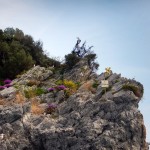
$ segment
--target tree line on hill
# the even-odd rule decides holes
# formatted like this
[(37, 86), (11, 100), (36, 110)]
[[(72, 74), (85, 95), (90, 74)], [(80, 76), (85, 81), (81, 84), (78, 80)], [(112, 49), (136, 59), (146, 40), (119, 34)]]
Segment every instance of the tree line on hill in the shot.
[(97, 57), (95, 53), (90, 49), (93, 47), (86, 48), (85, 41), (81, 46), (79, 45), (81, 41), (78, 37), (78, 39), (76, 44), (75, 47), (72, 52), (67, 55), (65, 55), (65, 60), (63, 64), (59, 61), (53, 58), (48, 57), (43, 49), (43, 43), (40, 41), (34, 41), (32, 37), (32, 36), (26, 34), (21, 30), (17, 28), (16, 29), (8, 27), (9, 28), (3, 29), (5, 30), (0, 29), (0, 80), (7, 79), (5, 78), (13, 79), (19, 74), (23, 72), (24, 71), (28, 70), (35, 65), (39, 65), (45, 67), (53, 66), (62, 72), (63, 70), (63, 72), (69, 69), (72, 69), (76, 64), (78, 62), (82, 59), (85, 58), (87, 59), (88, 63), (92, 70), (98, 69), (99, 65), (99, 64), (95, 62), (96, 57)]
[(52, 58), (49, 58), (45, 53), (43, 49), (43, 45), (41, 41), (34, 41), (32, 37), (32, 36), (24, 34), (25, 33), (21, 30), (17, 28), (16, 29), (12, 28), (7, 28), (4, 30), (0, 29), (0, 79), (3, 79), (7, 77), (12, 79), (16, 77), (16, 75), (22, 72), (31, 68), (34, 64), (37, 65), (43, 66), (45, 67), (54, 65), (55, 66), (59, 66), (60, 64), (60, 62)]

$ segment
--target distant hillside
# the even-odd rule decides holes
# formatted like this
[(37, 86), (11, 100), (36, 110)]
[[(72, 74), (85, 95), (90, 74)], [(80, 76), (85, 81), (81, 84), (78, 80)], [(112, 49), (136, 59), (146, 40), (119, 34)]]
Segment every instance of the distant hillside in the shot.
[(30, 69), (35, 63), (35, 65), (39, 65), (45, 67), (55, 65), (55, 66), (59, 66), (60, 64), (60, 62), (48, 57), (45, 53), (42, 46), (43, 46), (42, 42), (40, 41), (34, 41), (32, 37), (32, 36), (24, 34), (25, 33), (21, 30), (17, 28), (16, 29), (10, 28), (6, 28), (5, 30), (1, 30), (0, 28), (0, 79), (9, 78), (14, 79), (16, 76), (17, 75), (24, 71)]

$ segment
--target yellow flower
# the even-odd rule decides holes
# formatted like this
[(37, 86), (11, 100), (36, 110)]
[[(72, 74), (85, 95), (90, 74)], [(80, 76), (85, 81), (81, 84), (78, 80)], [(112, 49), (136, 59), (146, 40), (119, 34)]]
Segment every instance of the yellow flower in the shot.
[(112, 68), (109, 67), (105, 68), (105, 73), (111, 74), (109, 73), (111, 73), (111, 69)]

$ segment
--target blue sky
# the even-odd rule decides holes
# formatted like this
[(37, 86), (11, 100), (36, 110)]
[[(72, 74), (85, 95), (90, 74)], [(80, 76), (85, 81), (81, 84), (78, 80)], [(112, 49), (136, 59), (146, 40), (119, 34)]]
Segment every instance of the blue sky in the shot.
[(150, 141), (150, 119), (149, 115), (150, 107), (150, 68), (150, 53), (149, 49), (150, 45), (150, 0), (86, 0), (21, 0), (0, 0), (0, 28), (3, 29), (7, 27), (12, 27), (21, 29), (24, 33), (32, 35), (34, 39), (43, 41), (43, 46), (44, 48), (50, 56), (63, 58), (64, 55), (69, 53), (74, 47), (77, 37), (81, 38), (82, 42), (87, 41), (87, 46), (94, 46), (93, 50), (97, 53), (98, 57), (97, 61), (99, 62), (100, 66), (98, 73), (101, 73), (105, 68), (110, 66), (114, 72), (121, 73), (123, 77), (134, 78), (139, 81), (144, 85), (144, 96), (139, 106), (141, 111), (144, 116), (144, 120), (147, 130), (147, 141)]

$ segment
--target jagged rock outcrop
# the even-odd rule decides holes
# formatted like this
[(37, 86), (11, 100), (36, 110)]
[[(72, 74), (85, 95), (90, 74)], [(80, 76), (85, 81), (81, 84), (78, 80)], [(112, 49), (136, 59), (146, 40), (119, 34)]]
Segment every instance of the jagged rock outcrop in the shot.
[[(138, 105), (143, 93), (143, 87), (139, 82), (121, 77), (121, 74), (111, 73), (110, 75), (104, 76), (104, 72), (100, 75), (94, 74), (86, 64), (86, 62), (82, 61), (77, 64), (73, 69), (64, 74), (64, 78), (69, 80), (80, 81), (81, 85), (78, 90), (68, 97), (65, 97), (65, 92), (62, 90), (56, 93), (45, 93), (35, 98), (42, 101), (41, 107), (46, 107), (46, 103), (53, 103), (57, 105), (57, 112), (50, 114), (44, 114), (36, 115), (32, 113), (30, 99), (27, 99), (25, 102), (17, 104), (15, 103), (0, 105), (0, 134), (4, 134), (4, 138), (0, 142), (0, 149), (3, 150), (148, 150), (148, 146), (146, 142), (146, 131), (142, 115), (138, 109)], [(13, 81), (14, 89), (16, 86), (16, 91), (21, 89), (17, 87), (27, 86), (30, 79), (40, 81), (40, 83), (36, 85), (46, 89), (51, 86), (55, 86), (56, 82), (59, 78), (59, 74), (55, 74), (49, 69), (47, 69), (36, 66), (19, 78)], [(101, 80), (108, 79), (110, 87), (105, 92), (101, 85)], [(1, 98), (5, 98), (3, 95), (4, 91), (0, 91)], [(98, 85), (95, 88), (94, 84)]]

